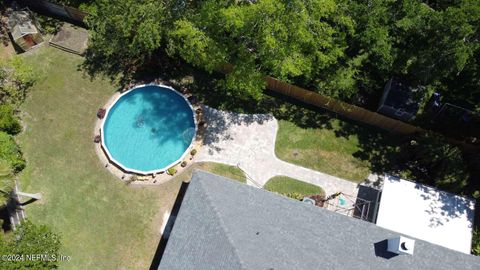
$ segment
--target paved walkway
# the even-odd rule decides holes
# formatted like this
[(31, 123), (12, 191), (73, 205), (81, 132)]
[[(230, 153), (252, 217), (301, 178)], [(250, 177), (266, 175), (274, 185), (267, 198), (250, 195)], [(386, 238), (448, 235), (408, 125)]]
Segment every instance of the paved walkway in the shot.
[(320, 186), (324, 189), (327, 195), (337, 192), (341, 192), (351, 195), (356, 196), (358, 192), (357, 184), (343, 179), (299, 166), (283, 161), (277, 158), (274, 151), (278, 124), (277, 120), (271, 115), (257, 114), (253, 115), (249, 114), (239, 114), (221, 111), (206, 107), (204, 109), (204, 118), (208, 124), (204, 138), (204, 144), (199, 153), (196, 161), (209, 161), (223, 163), (235, 166), (239, 166), (247, 175), (247, 183), (254, 186), (262, 186), (270, 179), (275, 176), (280, 175), (288, 176), (297, 179)]

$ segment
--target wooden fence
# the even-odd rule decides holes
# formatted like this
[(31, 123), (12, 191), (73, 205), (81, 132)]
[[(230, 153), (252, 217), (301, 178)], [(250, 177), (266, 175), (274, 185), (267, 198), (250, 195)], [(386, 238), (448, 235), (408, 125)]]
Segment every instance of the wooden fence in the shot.
[[(264, 78), (266, 82), (266, 87), (273, 92), (279, 93), (285, 96), (293, 98), (307, 104), (322, 108), (347, 118), (386, 130), (395, 133), (406, 135), (418, 133), (424, 133), (427, 131), (421, 128), (368, 110), (354, 105), (349, 104), (315, 92), (290, 84), (269, 76)], [(234, 67), (232, 64), (226, 64), (217, 70), (225, 74), (231, 73)]]
[[(304, 103), (323, 108), (347, 118), (386, 130), (390, 132), (404, 135), (421, 134), (428, 132), (425, 129), (373, 112), (363, 108), (340, 101), (320, 94), (282, 81), (272, 77), (267, 76), (265, 79), (268, 89), (274, 92), (282, 94), (300, 101)], [(458, 140), (447, 136), (447, 141), (458, 146), (467, 151), (480, 151), (480, 146), (472, 144), (468, 142)], [(232, 66), (227, 66), (222, 69), (222, 72), (227, 73), (231, 71)]]
[(423, 129), (395, 119), (367, 110), (363, 108), (340, 101), (300, 87), (289, 84), (272, 77), (266, 77), (267, 88), (270, 90), (298, 100), (307, 104), (323, 108), (347, 118), (381, 128), (382, 129), (392, 132), (407, 135), (417, 133), (422, 133), (427, 132)]
[(84, 19), (89, 14), (78, 9), (66, 6), (55, 4), (48, 1), (42, 0), (18, 0), (19, 3), (23, 5), (36, 12), (43, 14), (57, 17), (61, 18), (78, 25), (85, 26)]

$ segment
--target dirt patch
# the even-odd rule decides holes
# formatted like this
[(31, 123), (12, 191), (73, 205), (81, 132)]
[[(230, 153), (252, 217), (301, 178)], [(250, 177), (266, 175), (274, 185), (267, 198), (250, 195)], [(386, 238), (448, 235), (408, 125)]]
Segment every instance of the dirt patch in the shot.
[(88, 39), (88, 31), (82, 28), (65, 23), (57, 34), (54, 36), (50, 42), (51, 46), (76, 54), (83, 55), (87, 47)]
[(15, 49), (14, 49), (9, 36), (8, 31), (8, 23), (7, 25), (8, 18), (5, 14), (1, 14), (0, 21), (0, 59), (5, 60), (10, 59), (15, 53)]
[(13, 47), (9, 41), (7, 46), (4, 46), (2, 43), (0, 46), (0, 59), (4, 60), (8, 60), (9, 59), (14, 55), (15, 55), (15, 51)]

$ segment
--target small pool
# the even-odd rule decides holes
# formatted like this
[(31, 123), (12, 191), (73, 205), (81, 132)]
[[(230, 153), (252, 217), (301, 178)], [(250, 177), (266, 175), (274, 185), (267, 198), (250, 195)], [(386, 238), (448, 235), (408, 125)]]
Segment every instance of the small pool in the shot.
[(345, 206), (347, 202), (346, 203), (346, 199), (340, 196), (339, 199), (339, 203), (341, 206)]
[(190, 146), (196, 134), (195, 118), (193, 110), (189, 102), (180, 94), (170, 87), (158, 85), (145, 85), (136, 87), (121, 95), (107, 111), (103, 124), (102, 133), (102, 143), (105, 151), (111, 160), (127, 171), (145, 174), (163, 171), (182, 160)]

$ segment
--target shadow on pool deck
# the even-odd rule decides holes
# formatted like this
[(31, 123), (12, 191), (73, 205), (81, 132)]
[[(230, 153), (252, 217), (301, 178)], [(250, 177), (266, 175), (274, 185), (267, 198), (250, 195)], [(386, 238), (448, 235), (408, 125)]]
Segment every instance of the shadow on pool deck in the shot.
[(205, 106), (204, 109), (204, 118), (208, 125), (207, 130), (209, 131), (205, 133), (203, 140), (203, 144), (209, 147), (210, 150), (214, 150), (218, 152), (222, 150), (215, 145), (221, 141), (226, 141), (231, 140), (230, 135), (227, 131), (234, 125), (240, 126), (241, 125), (250, 125), (254, 123), (259, 124), (263, 124), (264, 122), (272, 120), (274, 116), (267, 114), (240, 114), (224, 112)]

